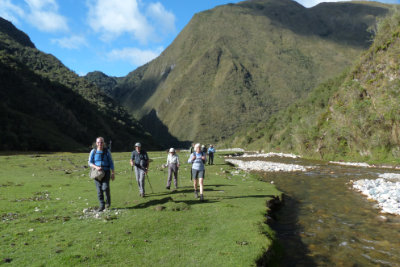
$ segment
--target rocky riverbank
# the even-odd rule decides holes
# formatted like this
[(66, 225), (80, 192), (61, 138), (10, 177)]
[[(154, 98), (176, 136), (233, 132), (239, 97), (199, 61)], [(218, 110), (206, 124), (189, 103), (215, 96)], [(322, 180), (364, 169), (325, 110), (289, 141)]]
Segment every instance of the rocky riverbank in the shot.
[(289, 164), (272, 162), (262, 161), (245, 161), (237, 159), (224, 159), (228, 162), (235, 165), (240, 169), (248, 171), (254, 171), (277, 172), (283, 172), (306, 171), (315, 167), (309, 166), (303, 166), (295, 164)]
[(369, 199), (377, 201), (379, 207), (383, 213), (388, 213), (393, 214), (400, 215), (400, 174), (394, 173), (385, 173), (379, 175), (379, 178), (375, 180), (363, 179), (353, 182), (353, 188), (358, 191)]
[[(353, 189), (359, 191), (368, 198), (377, 201), (377, 207), (384, 213), (400, 215), (400, 174), (394, 173), (386, 173), (378, 175), (377, 179), (373, 180), (367, 179), (361, 179), (357, 181), (352, 181)], [(237, 168), (247, 171), (280, 172), (294, 172), (299, 171), (304, 172), (316, 168), (315, 166), (306, 166), (258, 160), (252, 161), (240, 160), (247, 158), (256, 158), (281, 157), (298, 158), (300, 157), (292, 154), (272, 153), (244, 153), (243, 155), (236, 157), (231, 157), (224, 159), (228, 162), (237, 166)], [(383, 168), (386, 166), (378, 166), (365, 163), (341, 162), (334, 162), (332, 161), (328, 163), (338, 165), (359, 167), (376, 168), (378, 167)], [(387, 168), (398, 169), (394, 165)]]

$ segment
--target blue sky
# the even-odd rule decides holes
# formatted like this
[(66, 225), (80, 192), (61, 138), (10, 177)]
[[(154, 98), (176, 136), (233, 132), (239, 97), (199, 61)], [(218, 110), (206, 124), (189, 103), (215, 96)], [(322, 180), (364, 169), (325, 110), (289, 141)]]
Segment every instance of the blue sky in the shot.
[[(52, 54), (62, 61), (66, 66), (80, 75), (84, 75), (88, 72), (98, 70), (112, 76), (123, 76), (156, 57), (169, 45), (190, 20), (194, 14), (224, 4), (241, 2), (237, 0), (203, 0), (199, 1), (185, 0), (0, 0), (0, 16), (10, 21), (21, 30), (28, 34), (37, 48), (44, 52)], [(306, 7), (310, 7), (323, 1), (307, 0), (298, 0), (299, 3)], [(385, 0), (381, 2), (400, 4), (400, 0)], [(325, 2), (334, 2), (334, 0), (325, 0)]]

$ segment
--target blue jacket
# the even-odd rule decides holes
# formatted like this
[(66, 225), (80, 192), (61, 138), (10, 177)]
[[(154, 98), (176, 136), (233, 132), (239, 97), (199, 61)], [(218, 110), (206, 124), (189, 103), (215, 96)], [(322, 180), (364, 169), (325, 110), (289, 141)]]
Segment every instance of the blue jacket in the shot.
[(88, 163), (90, 167), (90, 164), (93, 164), (97, 166), (101, 166), (105, 171), (110, 170), (114, 170), (114, 164), (112, 158), (111, 153), (108, 149), (107, 152), (107, 153), (103, 158), (103, 162), (102, 159), (103, 151), (99, 151), (95, 149), (93, 149), (90, 153)]
[(211, 146), (208, 150), (209, 155), (211, 153), (215, 153), (215, 149), (213, 146), (211, 149)]

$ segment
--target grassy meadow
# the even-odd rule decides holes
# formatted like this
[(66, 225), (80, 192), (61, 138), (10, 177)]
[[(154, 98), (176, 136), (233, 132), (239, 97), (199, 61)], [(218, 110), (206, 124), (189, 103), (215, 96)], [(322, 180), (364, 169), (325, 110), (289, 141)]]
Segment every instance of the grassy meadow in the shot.
[(252, 266), (266, 251), (270, 245), (273, 233), (265, 223), (266, 203), (272, 196), (281, 195), (272, 185), (259, 181), (255, 175), (237, 171), (225, 163), (221, 154), (216, 154), (215, 165), (206, 167), (205, 192), (205, 203), (195, 199), (189, 173), (190, 165), (186, 164), (188, 153), (178, 153), (182, 164), (179, 175), (179, 188), (175, 191), (165, 189), (168, 170), (161, 167), (165, 163), (167, 154), (163, 152), (152, 152), (148, 154), (153, 160), (150, 165), (149, 177), (153, 192), (146, 181), (147, 198), (140, 198), (136, 182), (129, 164), (130, 153), (112, 153), (116, 169), (116, 179), (111, 184), (111, 192), (112, 204), (110, 209), (98, 215), (93, 211), (98, 205), (96, 189), (94, 183), (88, 176), (87, 160), (88, 153), (75, 154), (71, 153), (4, 155), (0, 156), (0, 216), (0, 265), (25, 266), (42, 266), (73, 265), (96, 266), (100, 265), (117, 266)]

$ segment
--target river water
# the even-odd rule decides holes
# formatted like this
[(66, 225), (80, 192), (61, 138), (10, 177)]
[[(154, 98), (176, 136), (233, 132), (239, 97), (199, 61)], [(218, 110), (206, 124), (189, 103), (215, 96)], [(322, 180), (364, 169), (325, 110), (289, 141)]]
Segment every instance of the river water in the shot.
[[(379, 213), (376, 203), (367, 199), (359, 193), (351, 189), (351, 180), (368, 179), (377, 179), (379, 174), (388, 173), (400, 173), (389, 169), (380, 169), (334, 165), (325, 162), (309, 161), (301, 159), (292, 159), (276, 157), (263, 160), (270, 161), (316, 167), (314, 169), (304, 172), (261, 173), (265, 181), (274, 183), (285, 195), (284, 204), (275, 214), (275, 219), (271, 226), (277, 233), (279, 239), (284, 248), (281, 266), (400, 266), (400, 216)], [(245, 160), (260, 160), (260, 158), (249, 158)]]

